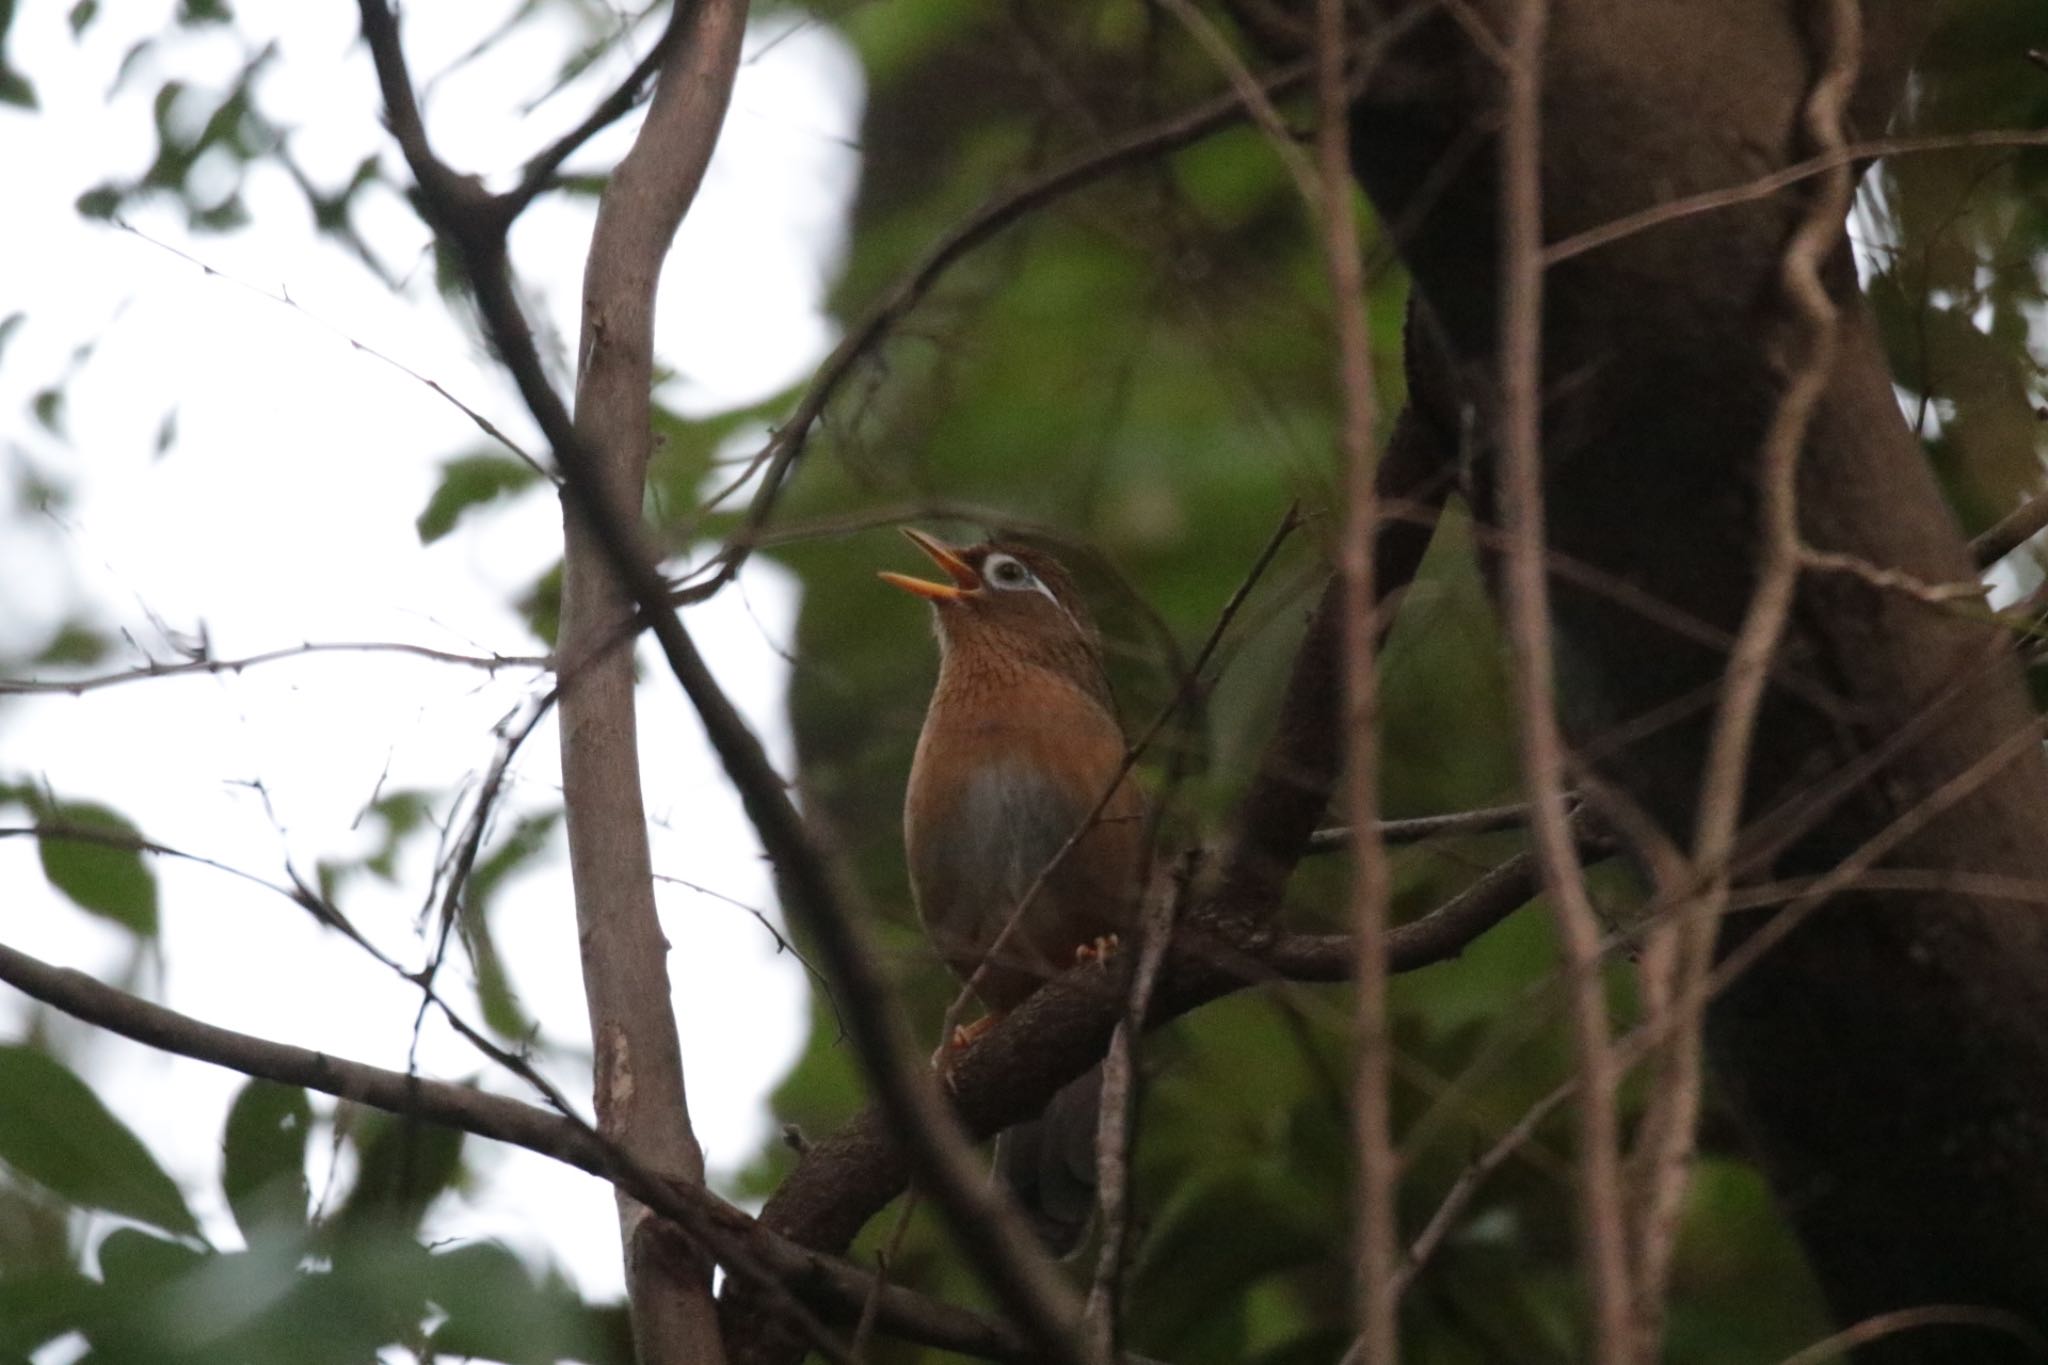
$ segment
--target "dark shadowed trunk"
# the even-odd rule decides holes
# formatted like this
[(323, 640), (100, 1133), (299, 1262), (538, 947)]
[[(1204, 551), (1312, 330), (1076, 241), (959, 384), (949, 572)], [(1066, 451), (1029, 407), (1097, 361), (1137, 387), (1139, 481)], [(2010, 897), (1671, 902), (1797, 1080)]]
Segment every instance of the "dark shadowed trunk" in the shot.
[[(1837, 895), (1736, 980), (1709, 1014), (1711, 1058), (1842, 1320), (1929, 1304), (1996, 1305), (2048, 1326), (2048, 929), (2039, 905), (1946, 890)], [(1770, 344), (1786, 308), (1777, 279), (1785, 241), (1809, 201), (1799, 186), (1770, 198), (1679, 219), (1562, 261), (1548, 272), (1543, 352), (1547, 516), (1554, 576), (1560, 703), (1579, 752), (1682, 845), (1690, 843), (1716, 686), (1754, 581), (1759, 447), (1783, 386)], [(1878, 865), (1927, 873), (1936, 887), (1979, 873), (2048, 884), (2048, 778), (2011, 654), (1986, 626), (1861, 577), (1805, 571), (1756, 735), (1739, 884), (1826, 873), (1875, 838), (1895, 841)], [(1816, 72), (1817, 5), (1798, 0), (1560, 0), (1552, 6), (1544, 104), (1545, 239), (1555, 241), (1659, 203), (1752, 180), (1811, 154), (1799, 117)], [(1496, 292), (1496, 191), (1489, 147), (1471, 132), (1493, 120), (1499, 72), (1450, 18), (1428, 18), (1377, 78), (1355, 117), (1355, 169), (1386, 221), (1414, 223), (1404, 247), (1453, 407), (1491, 408)], [(1939, 584), (1973, 577), (1968, 552), (1904, 419), (1845, 253), (1829, 272), (1841, 316), (1838, 359), (1800, 460), (1799, 521), (1805, 543)], [(1865, 52), (1848, 139), (1881, 135), (1934, 5), (1867, 2)], [(2034, 1358), (2007, 1338), (1958, 1328), (1897, 1335), (1866, 1349), (1872, 1361)], [(1487, 506), (1492, 452), (1477, 449), (1471, 473), (1477, 503)], [(1759, 913), (1726, 924), (1723, 958), (1760, 927)], [(1508, 3), (1471, 7), (1502, 33)]]

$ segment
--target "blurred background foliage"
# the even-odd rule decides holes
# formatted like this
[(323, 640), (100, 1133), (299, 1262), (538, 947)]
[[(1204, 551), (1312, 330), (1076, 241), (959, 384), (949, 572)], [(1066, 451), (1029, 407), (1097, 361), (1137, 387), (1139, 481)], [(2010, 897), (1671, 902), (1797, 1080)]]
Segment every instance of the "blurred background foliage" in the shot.
[[(765, 551), (802, 578), (791, 707), (804, 801), (886, 914), (877, 932), (917, 1028), (933, 1038), (954, 986), (917, 931), (900, 860), (899, 797), (936, 660), (926, 611), (873, 577), (918, 561), (891, 528), (912, 523), (962, 540), (997, 531), (1041, 539), (1077, 572), (1103, 626), (1127, 727), (1136, 730), (1176, 693), (1183, 670), (1291, 505), (1307, 518), (1249, 597), (1189, 709), (1144, 759), (1171, 848), (1211, 838), (1260, 748), (1334, 532), (1334, 397), (1325, 284), (1292, 188), (1258, 133), (1238, 126), (1029, 214), (963, 261), (843, 386), (782, 500)], [(245, 1089), (223, 1133), (221, 1182), (243, 1245), (211, 1244), (140, 1135), (115, 1120), (40, 1030), (0, 1051), (0, 1363), (77, 1331), (94, 1361), (364, 1361), (384, 1350), (514, 1361), (627, 1359), (621, 1316), (490, 1244), (435, 1245), (421, 1230), (434, 1198), (463, 1181), (462, 1145), (444, 1132), (321, 1106), (260, 1082)], [(1158, 1033), (1145, 1046), (1127, 1343), (1175, 1362), (1330, 1362), (1344, 1353), (1348, 1315), (1348, 1002), (1341, 989), (1278, 986), (1223, 1001)], [(1064, 6), (895, 1), (762, 9), (763, 27), (833, 24), (857, 47), (869, 80), (861, 185), (834, 308), (856, 318), (977, 205), (1088, 149), (1213, 95), (1218, 73), (1163, 13), (1131, 0)], [(2048, 402), (2040, 336), (2048, 229), (2048, 152), (1998, 149), (1886, 161), (1866, 187), (1854, 228), (1902, 393), (1967, 529), (1981, 529), (2038, 486)], [(1400, 1223), (1412, 1237), (1469, 1163), (1567, 1073), (1546, 919), (1530, 910), (1450, 962), (1396, 982), (1397, 1122), (1407, 1160)], [(1421, 1365), (1575, 1360), (1569, 1122), (1560, 1118), (1488, 1181), (1407, 1296), (1403, 1339)], [(1385, 658), (1386, 808), (1397, 817), (1514, 800), (1515, 772), (1500, 642), (1455, 508), (1402, 612)], [(1776, 1360), (1828, 1331), (1817, 1297), (1761, 1180), (1711, 1103), (1675, 1271), (1667, 1359), (1690, 1365)], [(78, 212), (108, 219), (141, 196), (172, 197), (203, 230), (244, 230), (233, 168), (290, 152), (261, 107), (266, 51), (251, 51), (240, 78), (212, 91), (168, 84), (157, 94), (159, 152), (144, 176), (93, 190)], [(2024, 56), (2048, 39), (2037, 0), (1967, 0), (1931, 49), (1902, 133), (2048, 127), (2048, 75)], [(742, 497), (705, 505), (792, 400), (702, 418), (664, 411), (648, 511), (681, 560), (735, 528)], [(144, 955), (156, 920), (150, 868), (131, 848), (48, 838), (45, 873), (81, 910), (124, 925)], [(489, 946), (488, 891), (553, 834), (545, 823), (516, 828), (483, 853), (458, 937), (475, 964), (485, 1021), (510, 1042), (530, 1027)], [(862, 1104), (862, 1084), (822, 992), (807, 1053), (777, 1094), (780, 1119), (822, 1136)], [(1421, 915), (1517, 846), (1498, 834), (1404, 851), (1397, 860), (1396, 915)], [(495, 452), (451, 451), (420, 536), (460, 535), (465, 512), (528, 486), (532, 473)], [(1398, 409), (1404, 279), (1368, 217), (1372, 328), (1383, 411)], [(891, 1279), (967, 1302), (983, 1299), (926, 1211), (917, 1211), (890, 1263)], [(380, 801), (385, 847), (318, 878), (325, 896), (389, 871), (397, 842), (430, 835), (436, 792)], [(0, 801), (45, 828), (128, 829), (123, 817), (13, 779)], [(1285, 913), (1301, 928), (1339, 926), (1346, 867), (1325, 858), (1298, 875)], [(387, 151), (340, 189), (304, 188), (336, 249), (359, 253), (351, 206), (361, 187), (396, 174)], [(6, 673), (91, 664), (108, 646), (81, 620)], [(337, 1187), (307, 1189), (306, 1143), (317, 1119), (332, 1123)], [(161, 41), (236, 21), (225, 5), (187, 3)], [(739, 1193), (763, 1197), (794, 1157), (780, 1144), (761, 1153)], [(556, 578), (545, 576), (525, 601), (536, 636), (552, 639)], [(35, 74), (0, 63), (0, 99), (33, 111)], [(869, 1262), (897, 1229), (895, 1210), (874, 1221), (855, 1254)], [(37, 397), (32, 419), (62, 431), (62, 382)], [(15, 487), (17, 508), (62, 502), (61, 487)], [(1603, 873), (1595, 890), (1619, 910), (1633, 888)], [(609, 11), (578, 3), (601, 42)], [(884, 1341), (875, 1361), (926, 1358)]]

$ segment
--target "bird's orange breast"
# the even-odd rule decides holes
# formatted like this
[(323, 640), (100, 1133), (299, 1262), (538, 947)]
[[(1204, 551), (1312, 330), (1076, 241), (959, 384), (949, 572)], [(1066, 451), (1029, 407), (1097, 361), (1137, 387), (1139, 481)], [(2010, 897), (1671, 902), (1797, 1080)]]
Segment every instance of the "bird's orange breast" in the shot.
[[(992, 1009), (1007, 1010), (1072, 962), (1077, 948), (1129, 927), (1143, 870), (1143, 803), (1136, 787), (1122, 771), (1126, 747), (1115, 717), (1094, 695), (1052, 671), (1032, 668), (975, 670), (948, 667), (942, 674), (917, 747), (905, 809), (906, 844), (913, 891), (927, 932), (952, 970), (965, 981), (983, 970), (978, 992)], [(1028, 895), (1031, 899), (1002, 943), (1004, 927)], [(1091, 823), (1088, 818), (1107, 792), (1112, 794)], [(1086, 831), (1062, 856), (1061, 851), (1086, 823)]]

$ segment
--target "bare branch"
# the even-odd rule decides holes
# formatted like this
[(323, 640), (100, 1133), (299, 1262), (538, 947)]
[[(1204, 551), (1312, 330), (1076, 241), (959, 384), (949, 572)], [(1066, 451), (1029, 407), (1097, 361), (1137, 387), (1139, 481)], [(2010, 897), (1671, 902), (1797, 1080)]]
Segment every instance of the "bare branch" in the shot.
[(1387, 849), (1379, 834), (1380, 702), (1377, 668), (1373, 550), (1379, 513), (1374, 473), (1377, 409), (1364, 278), (1350, 165), (1349, 102), (1344, 70), (1348, 24), (1344, 0), (1318, 0), (1315, 8), (1317, 125), (1313, 184), (1309, 196), (1330, 285), (1341, 414), (1340, 457), (1346, 477), (1347, 515), (1339, 550), (1342, 601), (1344, 808), (1352, 833), (1350, 914), (1355, 942), (1353, 1121), (1358, 1171), (1353, 1198), (1354, 1283), (1359, 1302), (1357, 1353), (1379, 1365), (1398, 1365), (1398, 1301), (1395, 1280), (1399, 1164), (1392, 1137), (1391, 1088), (1393, 1061), (1386, 954), (1392, 879)]
[(355, 351), (376, 359), (414, 380), (458, 410), (485, 435), (538, 474), (551, 478), (538, 462), (495, 423), (441, 384), (392, 356), (364, 342), (308, 310), (284, 290), (273, 291), (238, 278), (181, 249), (153, 237), (118, 217), (114, 222), (122, 230), (159, 249), (200, 269), (208, 277), (224, 280), (258, 296), (291, 309), (347, 343)]
[[(1761, 504), (1754, 586), (1723, 676), (1720, 701), (1701, 778), (1691, 857), (1700, 882), (1695, 899), (1680, 908), (1671, 980), (1657, 1024), (1672, 1028), (1666, 1047), (1687, 1054), (1671, 1071), (1680, 1095), (1696, 1093), (1702, 1014), (1720, 919), (1727, 902), (1738, 834), (1742, 822), (1752, 744), (1778, 644), (1788, 624), (1803, 562), (1797, 499), (1800, 451), (1831, 375), (1836, 342), (1836, 308), (1822, 275), (1828, 259), (1839, 250), (1854, 183), (1846, 159), (1827, 171), (1785, 250), (1779, 278), (1791, 315), (1784, 327), (1786, 383), (1765, 435), (1756, 470)], [(1861, 64), (1861, 13), (1856, 0), (1816, 0), (1822, 11), (1820, 69), (1804, 107), (1805, 132), (1818, 149), (1838, 153), (1843, 149), (1843, 121)], [(1673, 1206), (1690, 1150), (1690, 1113), (1682, 1133), (1676, 1115), (1662, 1114), (1648, 1136), (1663, 1146), (1650, 1182)], [(1676, 1229), (1675, 1213), (1642, 1230), (1657, 1241), (1642, 1258), (1643, 1268), (1662, 1270)], [(1639, 1349), (1654, 1351), (1661, 1301), (1638, 1298)]]
[(1130, 1157), (1136, 1112), (1136, 1052), (1173, 932), (1191, 889), (1195, 855), (1189, 854), (1175, 867), (1170, 890), (1151, 899), (1140, 922), (1135, 966), (1124, 1008), (1104, 1060), (1097, 1138), (1097, 1185), (1103, 1236), (1088, 1301), (1086, 1324), (1094, 1350), (1105, 1359), (1115, 1351), (1118, 1337), (1120, 1288), (1128, 1250)]
[(0, 679), (0, 695), (78, 695), (138, 681), (192, 674), (238, 674), (246, 670), (279, 661), (329, 653), (396, 654), (495, 673), (507, 669), (545, 670), (552, 663), (546, 656), (470, 655), (401, 642), (310, 642), (231, 659), (220, 659), (204, 653), (177, 660), (152, 660), (118, 672), (67, 679)]
[[(1400, 973), (1454, 958), (1484, 933), (1526, 903), (1541, 890), (1540, 870), (1533, 854), (1520, 853), (1494, 867), (1455, 896), (1426, 915), (1389, 931), (1385, 958), (1389, 972)], [(1351, 934), (1276, 934), (1257, 951), (1260, 961), (1280, 977), (1291, 980), (1335, 982), (1350, 979), (1357, 966), (1357, 947)]]
[(2036, 494), (1972, 540), (1969, 547), (1974, 562), (1980, 570), (1989, 568), (2048, 527), (2048, 490)]
[(1931, 1326), (1977, 1327), (2014, 1338), (2038, 1355), (2048, 1356), (2048, 1340), (2032, 1325), (2007, 1311), (1970, 1305), (1944, 1304), (1902, 1309), (1870, 1317), (1801, 1350), (1784, 1360), (1781, 1365), (1823, 1365), (1884, 1337)]
[(1580, 1074), (1579, 1219), (1592, 1321), (1588, 1357), (1598, 1365), (1627, 1365), (1631, 1350), (1629, 1273), (1621, 1198), (1614, 1067), (1600, 964), (1600, 926), (1587, 894), (1565, 800), (1565, 752), (1556, 709), (1545, 544), (1541, 386), (1543, 274), (1541, 103), (1548, 0), (1521, 0), (1515, 9), (1507, 55), (1501, 177), (1502, 277), (1499, 327), (1501, 438), (1508, 545), (1505, 585), (1524, 773), (1532, 809), (1532, 835), (1557, 920), (1571, 1000), (1573, 1035)]
[(1792, 185), (1879, 158), (1978, 149), (2048, 147), (2048, 130), (1995, 129), (1944, 135), (1879, 139), (1835, 146), (1794, 164), (1734, 186), (1695, 194), (1654, 206), (1566, 237), (1543, 249), (1544, 265), (1552, 266), (1623, 238), (1690, 216), (1767, 199)]
[[(1381, 842), (1390, 846), (1410, 845), (1444, 839), (1474, 836), (1525, 828), (1531, 811), (1525, 802), (1436, 815), (1379, 821), (1377, 830)], [(1334, 827), (1316, 830), (1304, 852), (1306, 856), (1341, 852), (1349, 847), (1353, 835), (1349, 827)], [(1576, 802), (1576, 797), (1568, 792), (1568, 798)]]
[[(646, 89), (684, 35), (687, 24), (673, 21), (665, 28), (653, 47), (637, 62), (629, 74), (574, 127), (527, 161), (518, 184), (505, 195), (509, 213), (514, 217), (554, 183), (555, 176), (567, 159), (605, 128), (624, 116), (645, 99)], [(675, 11), (679, 18), (692, 0), (680, 0)]]

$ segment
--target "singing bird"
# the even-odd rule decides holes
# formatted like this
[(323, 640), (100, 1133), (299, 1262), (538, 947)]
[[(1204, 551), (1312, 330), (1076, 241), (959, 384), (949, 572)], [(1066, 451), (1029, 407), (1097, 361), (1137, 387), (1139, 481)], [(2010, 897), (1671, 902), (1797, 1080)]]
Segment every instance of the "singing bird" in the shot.
[[(940, 672), (916, 748), (905, 804), (905, 843), (913, 894), (927, 935), (951, 970), (971, 986), (994, 1018), (1014, 1008), (1055, 974), (1099, 953), (1134, 921), (1145, 863), (1143, 799), (1125, 771), (1125, 744), (1105, 675), (1099, 638), (1068, 574), (1055, 560), (1030, 547), (998, 540), (958, 549), (912, 529), (904, 533), (946, 573), (945, 583), (883, 572), (882, 579), (932, 603), (941, 653)], [(1012, 1127), (997, 1143), (997, 1168), (1055, 1254), (1070, 1254), (1087, 1230), (1094, 1203), (1094, 1138), (1100, 1099), (1099, 1068), (1062, 1089), (1039, 1119)]]

